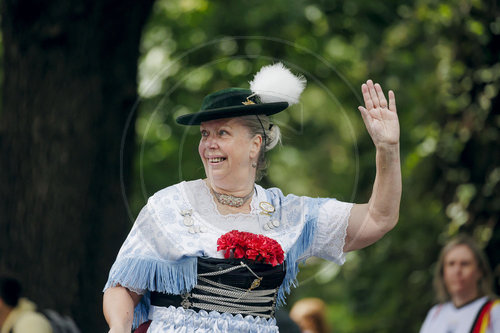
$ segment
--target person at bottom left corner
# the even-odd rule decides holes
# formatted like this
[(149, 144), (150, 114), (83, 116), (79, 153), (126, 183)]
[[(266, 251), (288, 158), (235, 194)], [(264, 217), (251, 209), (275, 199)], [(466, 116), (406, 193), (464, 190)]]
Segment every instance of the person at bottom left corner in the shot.
[(36, 311), (36, 305), (31, 301), (25, 298), (20, 298), (22, 289), (18, 280), (12, 277), (0, 275), (0, 333), (53, 333), (52, 327), (47, 319), (41, 314)]

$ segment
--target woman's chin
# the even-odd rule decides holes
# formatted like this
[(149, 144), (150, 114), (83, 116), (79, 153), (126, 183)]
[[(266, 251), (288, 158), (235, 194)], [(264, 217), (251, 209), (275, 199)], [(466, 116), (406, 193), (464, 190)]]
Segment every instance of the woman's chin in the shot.
[(206, 174), (207, 174), (207, 177), (213, 182), (222, 181), (228, 177), (227, 172), (224, 171), (224, 170), (217, 168), (211, 168), (209, 167)]

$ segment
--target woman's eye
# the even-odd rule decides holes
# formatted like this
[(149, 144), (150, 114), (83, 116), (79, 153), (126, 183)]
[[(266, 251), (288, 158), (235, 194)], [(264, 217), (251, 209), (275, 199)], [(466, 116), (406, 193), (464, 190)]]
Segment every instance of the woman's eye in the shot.
[(227, 134), (228, 134), (228, 132), (224, 130), (220, 130), (219, 133), (220, 136)]
[(200, 132), (202, 137), (207, 137), (208, 136), (208, 132), (205, 130), (203, 130)]

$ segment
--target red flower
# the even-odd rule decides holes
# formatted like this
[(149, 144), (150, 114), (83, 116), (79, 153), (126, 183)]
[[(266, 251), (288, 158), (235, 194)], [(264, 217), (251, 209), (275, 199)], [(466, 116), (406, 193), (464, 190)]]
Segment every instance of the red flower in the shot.
[(235, 230), (233, 230), (221, 236), (217, 241), (217, 251), (223, 250), (225, 259), (230, 258), (232, 253), (234, 258), (243, 258), (263, 262), (275, 266), (284, 262), (284, 253), (279, 243), (272, 239), (263, 235), (259, 235), (247, 232), (242, 232)]

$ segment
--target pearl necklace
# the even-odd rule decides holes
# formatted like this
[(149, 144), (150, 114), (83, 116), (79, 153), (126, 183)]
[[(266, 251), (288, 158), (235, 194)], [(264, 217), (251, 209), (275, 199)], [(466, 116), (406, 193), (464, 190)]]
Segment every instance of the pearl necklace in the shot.
[(220, 204), (229, 206), (237, 208), (241, 207), (243, 204), (251, 198), (254, 192), (254, 190), (253, 189), (250, 193), (243, 197), (239, 197), (227, 194), (218, 193), (210, 187), (210, 189), (212, 193)]

